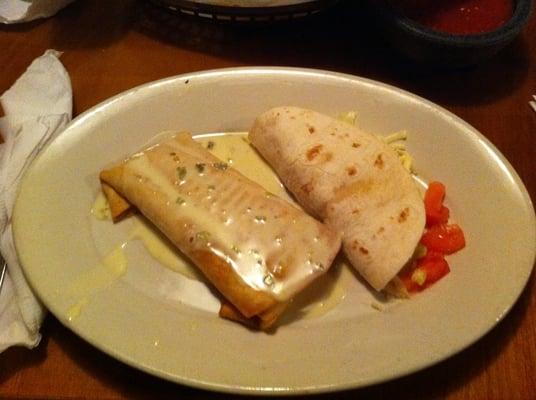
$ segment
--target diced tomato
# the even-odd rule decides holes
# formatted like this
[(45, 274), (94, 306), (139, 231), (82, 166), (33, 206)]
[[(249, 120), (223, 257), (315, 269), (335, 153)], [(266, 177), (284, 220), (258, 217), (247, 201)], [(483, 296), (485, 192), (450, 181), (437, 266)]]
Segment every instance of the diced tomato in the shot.
[(429, 227), (440, 224), (445, 224), (448, 222), (450, 214), (450, 209), (445, 206), (442, 205), (438, 213), (431, 213), (427, 215), (426, 220), (426, 226)]
[(439, 252), (445, 254), (451, 254), (465, 247), (465, 238), (463, 232), (459, 226), (455, 224), (442, 224), (438, 225), (435, 225), (429, 228), (423, 235), (421, 239), (421, 243), (426, 246), (429, 251)]
[(437, 212), (439, 211), (443, 203), (445, 196), (446, 192), (446, 188), (442, 183), (435, 181), (429, 183), (428, 187), (425, 194), (425, 203), (426, 211)]
[(431, 251), (424, 257), (418, 261), (417, 268), (423, 269), (426, 273), (426, 278), (425, 285), (430, 285), (443, 277), (449, 273), (450, 269), (448, 264), (443, 255), (443, 254)]
[(406, 289), (409, 293), (414, 293), (419, 291), (423, 289), (423, 288), (416, 283), (416, 282), (411, 279), (411, 274), (405, 274), (401, 276), (400, 277), (400, 278), (404, 285)]
[(419, 292), (439, 280), (450, 272), (450, 268), (445, 258), (445, 254), (451, 254), (465, 247), (465, 238), (462, 230), (457, 224), (448, 224), (450, 210), (443, 205), (446, 192), (445, 186), (439, 182), (431, 182), (425, 194), (424, 202), (426, 215), (426, 230), (421, 239), (421, 246), (425, 246), (427, 251), (425, 255), (414, 261), (411, 267), (406, 268), (400, 272), (399, 276), (409, 293)]
[(449, 209), (443, 205), (446, 192), (445, 186), (439, 182), (431, 182), (426, 190), (424, 200), (426, 216), (426, 226), (429, 227), (434, 225), (447, 223), (449, 218)]
[(415, 268), (404, 272), (400, 277), (406, 288), (411, 293), (419, 292), (439, 280), (450, 272), (449, 266), (442, 253), (432, 251), (427, 253), (427, 255), (417, 261)]

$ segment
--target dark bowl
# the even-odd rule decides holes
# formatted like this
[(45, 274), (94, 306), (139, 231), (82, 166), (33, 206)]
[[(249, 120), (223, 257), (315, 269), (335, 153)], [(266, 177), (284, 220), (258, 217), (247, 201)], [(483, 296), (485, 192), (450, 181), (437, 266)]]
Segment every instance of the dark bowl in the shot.
[(530, 18), (532, 7), (532, 0), (515, 0), (515, 7), (512, 18), (498, 29), (488, 33), (464, 35), (456, 35), (435, 31), (409, 18), (396, 10), (386, 1), (375, 0), (372, 6), (387, 40), (401, 53), (414, 61), (427, 63), (443, 67), (463, 67), (473, 65), (489, 59), (514, 39), (521, 31)]

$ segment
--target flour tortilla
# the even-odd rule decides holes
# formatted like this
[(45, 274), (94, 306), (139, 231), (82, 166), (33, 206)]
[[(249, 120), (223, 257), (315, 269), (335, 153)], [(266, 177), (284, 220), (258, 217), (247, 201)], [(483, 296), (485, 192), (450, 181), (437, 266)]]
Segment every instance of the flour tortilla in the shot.
[(295, 107), (278, 107), (268, 111), (258, 117), (249, 133), (250, 141), (272, 167), (288, 190), (293, 193), (299, 204), (306, 210), (342, 234), (344, 251), (353, 266), (374, 289), (381, 290), (392, 280), (411, 257), (422, 235), (425, 223), (424, 205), (419, 191), (411, 175), (401, 164), (396, 154), (386, 143), (352, 125), (314, 111)]

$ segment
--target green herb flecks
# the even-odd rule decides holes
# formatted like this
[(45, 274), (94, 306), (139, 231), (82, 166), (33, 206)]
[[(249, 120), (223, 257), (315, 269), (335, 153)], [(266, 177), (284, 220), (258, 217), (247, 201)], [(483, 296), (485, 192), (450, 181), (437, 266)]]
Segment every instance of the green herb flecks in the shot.
[(264, 224), (266, 221), (266, 217), (261, 215), (258, 215), (254, 217), (255, 222)]
[(264, 282), (266, 286), (271, 287), (275, 284), (274, 279), (272, 274), (268, 274), (263, 278), (263, 282)]
[(201, 240), (206, 242), (208, 241), (210, 237), (210, 233), (206, 231), (201, 231), (197, 233), (196, 234), (196, 239)]
[(205, 169), (205, 165), (207, 164), (204, 163), (196, 163), (195, 166), (199, 174), (202, 174), (203, 173)]
[(214, 164), (213, 162), (213, 167), (220, 170), (224, 171), (227, 170), (228, 166), (228, 164), (224, 162), (215, 162)]
[(187, 169), (184, 167), (177, 167), (177, 172), (179, 179), (184, 180), (184, 177), (185, 179), (187, 173)]

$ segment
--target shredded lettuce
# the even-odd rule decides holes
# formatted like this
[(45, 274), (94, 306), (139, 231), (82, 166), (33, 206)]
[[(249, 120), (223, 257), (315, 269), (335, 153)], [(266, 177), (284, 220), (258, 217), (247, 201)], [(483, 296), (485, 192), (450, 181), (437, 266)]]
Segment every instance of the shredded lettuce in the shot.
[(337, 118), (339, 120), (355, 126), (357, 126), (357, 112), (353, 111), (346, 111), (348, 112), (343, 112), (338, 115)]
[[(408, 152), (406, 146), (403, 142), (407, 140), (408, 135), (406, 130), (401, 130), (385, 136), (376, 136), (381, 140), (392, 147), (397, 154), (401, 163), (406, 170), (411, 173), (414, 173), (413, 160), (412, 156)], [(339, 114), (336, 119), (357, 126), (357, 112), (353, 111), (347, 111)]]
[(390, 144), (403, 140), (407, 140), (407, 131), (405, 130), (400, 130), (402, 131), (395, 132), (386, 136), (380, 138), (385, 142), (385, 143)]

